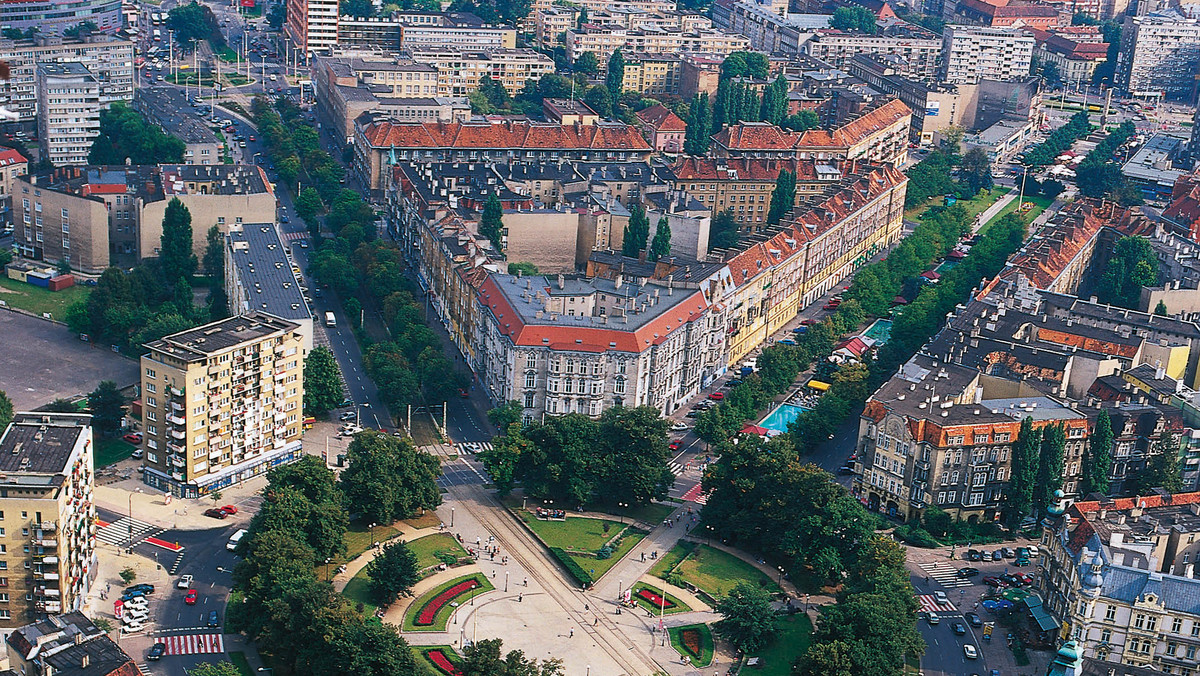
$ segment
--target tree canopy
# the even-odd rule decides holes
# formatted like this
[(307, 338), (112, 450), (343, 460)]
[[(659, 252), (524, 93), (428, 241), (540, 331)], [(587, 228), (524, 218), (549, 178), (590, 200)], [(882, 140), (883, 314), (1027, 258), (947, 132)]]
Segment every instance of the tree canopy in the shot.
[(366, 430), (356, 435), (347, 450), (348, 466), (341, 474), (340, 484), (349, 510), (372, 522), (389, 523), (397, 519), (412, 517), (424, 510), (436, 508), (442, 501), (436, 482), (441, 471), (437, 458), (415, 448), (411, 441), (372, 430)]
[(834, 29), (860, 32), (868, 34), (874, 34), (878, 28), (875, 15), (870, 10), (860, 6), (849, 6), (835, 9), (830, 20), (830, 26)]
[(199, 262), (193, 250), (193, 235), (191, 213), (177, 197), (171, 199), (165, 210), (162, 226), (162, 238), (159, 256), (159, 262), (164, 272), (187, 281), (195, 275)]
[(623, 255), (634, 258), (639, 257), (641, 251), (646, 249), (649, 232), (649, 221), (644, 209), (640, 204), (633, 204), (630, 209), (630, 216), (623, 232), (622, 249)]
[(168, 29), (174, 32), (175, 39), (182, 43), (186, 43), (193, 40), (207, 40), (214, 50), (219, 50), (227, 46), (224, 35), (216, 18), (211, 8), (194, 1), (172, 8), (168, 13), (166, 25)]
[(304, 366), (304, 409), (306, 414), (321, 417), (338, 406), (343, 399), (343, 393), (340, 376), (340, 371), (333, 353), (328, 347), (319, 344), (309, 353)]
[(125, 398), (120, 392), (115, 382), (106, 380), (100, 382), (96, 388), (89, 394), (88, 404), (92, 417), (92, 424), (97, 432), (106, 437), (114, 436), (121, 429), (121, 425), (124, 415)]
[(648, 260), (654, 262), (670, 255), (671, 241), (671, 230), (666, 216), (661, 216), (656, 226), (656, 230), (651, 242), (648, 254)]
[(368, 589), (375, 601), (381, 605), (389, 605), (401, 595), (408, 595), (412, 588), (421, 578), (416, 554), (403, 542), (386, 543), (380, 552), (366, 565), (366, 573), (369, 579)]
[(1097, 297), (1100, 302), (1137, 310), (1140, 300), (1142, 287), (1158, 285), (1158, 260), (1146, 238), (1138, 236), (1126, 236), (1119, 239), (1114, 247), (1113, 253), (1105, 262), (1105, 267), (1096, 290)]
[(127, 159), (139, 164), (165, 164), (182, 162), (185, 149), (184, 141), (174, 136), (166, 134), (158, 127), (146, 121), (142, 114), (122, 102), (114, 102), (107, 108), (101, 110), (99, 134), (93, 139), (88, 158), (89, 164), (110, 165), (124, 165)]
[(741, 580), (725, 597), (717, 600), (715, 610), (723, 617), (712, 627), (718, 635), (731, 643), (739, 650), (746, 653), (757, 651), (764, 646), (775, 633), (775, 613), (769, 593), (758, 585)]

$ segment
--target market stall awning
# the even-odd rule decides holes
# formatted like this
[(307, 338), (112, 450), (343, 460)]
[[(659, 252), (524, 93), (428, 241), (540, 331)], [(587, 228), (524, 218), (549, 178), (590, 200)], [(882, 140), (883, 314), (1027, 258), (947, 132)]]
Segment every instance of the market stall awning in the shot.
[(1032, 618), (1037, 624), (1041, 631), (1046, 632), (1056, 630), (1060, 627), (1060, 623), (1044, 608), (1041, 598), (1034, 593), (1022, 600), (1028, 608)]

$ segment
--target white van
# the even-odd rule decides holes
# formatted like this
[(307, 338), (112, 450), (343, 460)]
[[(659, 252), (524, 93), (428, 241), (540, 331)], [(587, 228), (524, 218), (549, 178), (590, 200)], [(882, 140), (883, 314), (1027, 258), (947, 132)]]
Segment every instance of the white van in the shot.
[(242, 538), (249, 532), (245, 529), (240, 529), (234, 533), (226, 544), (226, 549), (229, 551), (234, 551), (237, 547)]

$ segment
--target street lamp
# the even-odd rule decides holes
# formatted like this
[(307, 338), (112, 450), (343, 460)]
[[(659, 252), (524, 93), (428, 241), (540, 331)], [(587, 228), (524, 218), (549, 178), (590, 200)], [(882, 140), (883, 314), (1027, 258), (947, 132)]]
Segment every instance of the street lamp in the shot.
[(779, 584), (782, 588), (782, 584), (784, 575), (784, 570), (783, 566), (778, 566), (779, 574)]
[[(618, 502), (618, 507), (624, 510), (628, 509), (630, 503), (622, 502)], [(621, 521), (624, 526), (625, 523), (625, 514), (623, 510), (621, 513)]]
[(455, 517), (455, 509), (452, 505), (451, 510), (451, 518), (450, 527), (452, 528), (454, 527)]

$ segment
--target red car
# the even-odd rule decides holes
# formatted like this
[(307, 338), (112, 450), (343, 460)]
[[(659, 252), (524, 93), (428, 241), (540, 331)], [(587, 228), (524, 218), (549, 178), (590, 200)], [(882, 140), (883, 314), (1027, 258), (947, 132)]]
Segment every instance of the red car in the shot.
[(206, 516), (218, 519), (223, 519), (227, 518), (228, 514), (223, 509), (217, 508), (211, 508), (202, 513)]
[(248, 139), (250, 142), (254, 142), (256, 139), (254, 135), (250, 135), (248, 138)]
[(1008, 586), (999, 577), (995, 576), (987, 576), (982, 579), (984, 584), (994, 587), (999, 588)]
[(193, 589), (189, 589), (185, 595), (184, 602), (188, 605), (196, 605), (198, 596), (197, 590)]
[(132, 444), (140, 444), (142, 441), (142, 434), (135, 432), (126, 434), (123, 437), (124, 440)]
[(669, 442), (669, 449), (672, 451), (676, 451), (680, 449), (682, 445), (682, 440), (677, 439)]
[(806, 319), (801, 322), (802, 325), (807, 326), (813, 326), (819, 323), (816, 319)]
[(708, 398), (715, 401), (720, 401), (724, 399), (725, 393), (717, 391), (719, 392), (714, 392), (708, 395)]
[(237, 507), (233, 505), (226, 505), (219, 508), (222, 512), (228, 515), (233, 515), (238, 513)]

